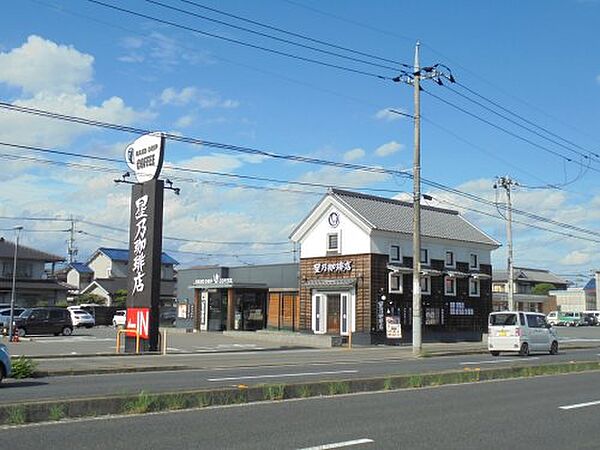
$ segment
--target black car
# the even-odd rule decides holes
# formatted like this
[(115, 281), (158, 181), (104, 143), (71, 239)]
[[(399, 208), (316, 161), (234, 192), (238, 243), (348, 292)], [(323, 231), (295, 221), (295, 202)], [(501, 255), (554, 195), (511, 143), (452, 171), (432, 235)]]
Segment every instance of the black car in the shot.
[(14, 318), (14, 323), (15, 333), (22, 337), (28, 334), (50, 334), (67, 336), (72, 335), (73, 327), (69, 311), (63, 308), (51, 307), (27, 308), (19, 317)]

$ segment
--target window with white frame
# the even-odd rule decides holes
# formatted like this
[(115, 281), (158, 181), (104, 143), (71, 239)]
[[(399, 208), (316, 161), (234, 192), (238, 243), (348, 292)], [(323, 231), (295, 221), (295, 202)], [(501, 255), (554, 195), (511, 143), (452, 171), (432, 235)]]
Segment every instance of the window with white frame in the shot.
[(452, 251), (446, 251), (445, 254), (445, 266), (448, 267), (455, 267), (455, 261), (454, 252)]
[(390, 249), (389, 258), (390, 262), (401, 262), (402, 259), (400, 246), (398, 245), (390, 245)]
[(427, 295), (431, 294), (431, 280), (429, 276), (422, 276), (420, 279), (421, 294), (423, 294)]
[(469, 267), (472, 269), (477, 269), (479, 268), (479, 264), (478, 255), (474, 253), (471, 253), (470, 256), (470, 263)]
[(420, 248), (420, 262), (423, 264), (429, 264), (429, 256), (428, 249), (426, 249), (422, 248), (421, 250)]
[(480, 280), (479, 280), (471, 278), (469, 280), (469, 296), (474, 297), (479, 297), (480, 295)]
[(389, 274), (389, 292), (392, 293), (402, 293), (402, 284), (403, 278), (401, 274), (393, 273), (393, 272)]
[(444, 287), (444, 291), (445, 295), (455, 296), (456, 294), (456, 279), (452, 277), (447, 277), (445, 278)]
[(339, 244), (339, 234), (337, 233), (328, 233), (327, 236), (327, 251), (330, 252), (339, 252), (340, 247)]

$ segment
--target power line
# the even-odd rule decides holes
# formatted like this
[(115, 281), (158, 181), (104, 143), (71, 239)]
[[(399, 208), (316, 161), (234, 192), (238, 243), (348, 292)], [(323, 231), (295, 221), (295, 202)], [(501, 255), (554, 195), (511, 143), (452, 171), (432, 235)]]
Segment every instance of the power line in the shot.
[[(164, 237), (167, 239), (184, 242), (229, 245), (286, 245), (290, 242), (270, 243), (246, 241), (247, 242), (194, 240), (183, 238), (174, 238)], [(530, 215), (535, 220), (553, 223), (560, 228), (566, 228), (573, 229), (590, 234), (599, 234), (595, 232), (559, 222), (526, 212), (514, 209), (515, 213)], [(513, 222), (529, 227), (545, 231), (564, 236), (596, 243), (600, 241), (554, 230), (525, 222), (513, 220)], [(125, 229), (83, 219), (77, 219), (79, 222), (113, 231), (127, 233)], [(0, 216), (0, 219), (23, 220), (45, 220), (68, 221), (71, 219), (49, 218), (39, 218), (17, 217)], [(461, 205), (457, 205), (449, 201), (437, 199), (438, 200), (466, 210), (493, 217), (498, 218), (498, 215), (487, 213)], [(493, 202), (473, 195), (469, 195), (469, 199), (489, 205), (497, 206), (498, 202)], [(465, 194), (458, 190), (454, 190), (435, 183), (428, 183), (435, 187), (458, 195)], [(98, 166), (87, 166), (86, 169), (96, 170)], [(256, 189), (264, 189), (264, 187), (258, 186), (249, 186)], [(232, 174), (215, 173), (215, 174), (224, 175), (237, 176)], [(75, 163), (64, 163), (67, 165), (71, 165)], [(390, 190), (388, 191), (398, 193), (398, 191)], [(53, 161), (51, 162), (62, 163), (61, 161)], [(87, 155), (77, 155), (78, 156), (84, 157)], [(500, 217), (504, 218), (501, 213)]]
[[(584, 167), (583, 163), (568, 157), (556, 151), (535, 142), (490, 121), (457, 105), (441, 97), (426, 90), (424, 90), (425, 93), (450, 106), (474, 118), (515, 138), (531, 145), (566, 161), (577, 164)], [(589, 168), (600, 173), (600, 169), (591, 167)]]
[(235, 44), (290, 58), (312, 63), (327, 67), (384, 80), (391, 80), (390, 77), (374, 73), (326, 62), (319, 60), (277, 50), (243, 41), (200, 30), (196, 28), (183, 25), (131, 10), (106, 3), (96, 0), (85, 0), (92, 3), (121, 12), (125, 13), (163, 24), (175, 27), (198, 34), (214, 38)]
[(182, 2), (219, 14), (258, 26), (285, 34), (291, 36), (303, 39), (311, 42), (352, 53), (405, 67), (413, 67), (398, 61), (364, 52), (360, 51), (321, 40), (270, 25), (230, 13), (189, 0), (179, 0)]
[[(580, 156), (589, 160), (591, 152), (582, 152), (569, 147), (564, 144), (559, 142), (554, 139), (550, 138), (530, 127), (526, 126), (511, 118), (503, 114), (498, 112), (482, 103), (469, 97), (469, 96), (463, 94), (449, 86), (445, 85), (444, 87), (464, 99), (475, 104), (499, 117), (537, 136)], [(505, 110), (519, 118), (522, 116), (517, 115), (511, 111), (494, 103), (496, 106)], [(532, 122), (526, 121), (530, 123)], [(536, 126), (538, 125), (532, 124)]]
[[(349, 56), (304, 44), (275, 36), (265, 33), (240, 26), (206, 16), (186, 10), (154, 0), (143, 0), (149, 3), (165, 8), (172, 11), (175, 11), (204, 20), (222, 25), (242, 31), (270, 39), (287, 44), (292, 45), (317, 52), (356, 62), (390, 70), (393, 71), (397, 71), (399, 67), (394, 67), (377, 63), (359, 58)], [(402, 65), (405, 67), (411, 67), (407, 65)], [(192, 2), (185, 2), (190, 3), (195, 4)], [(201, 7), (200, 5), (194, 5)]]

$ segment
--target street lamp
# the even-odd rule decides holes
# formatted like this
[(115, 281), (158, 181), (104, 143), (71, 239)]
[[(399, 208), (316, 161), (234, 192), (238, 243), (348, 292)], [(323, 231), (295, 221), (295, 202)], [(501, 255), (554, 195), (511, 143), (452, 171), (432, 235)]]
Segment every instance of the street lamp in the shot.
[(20, 233), (24, 226), (16, 226), (13, 228), (16, 232), (16, 240), (15, 245), (13, 265), (12, 282), (11, 298), (10, 309), (9, 332), (9, 341), (12, 341), (13, 337), (13, 328), (14, 312), (14, 308), (16, 285), (17, 257)]

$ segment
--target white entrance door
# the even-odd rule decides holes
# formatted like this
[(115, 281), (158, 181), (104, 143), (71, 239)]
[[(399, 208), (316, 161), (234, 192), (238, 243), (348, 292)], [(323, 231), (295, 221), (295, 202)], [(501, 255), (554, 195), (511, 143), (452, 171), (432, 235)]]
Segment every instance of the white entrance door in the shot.
[(313, 331), (316, 333), (326, 333), (327, 318), (326, 307), (327, 302), (325, 296), (321, 294), (314, 294), (313, 297), (312, 307)]
[(340, 331), (341, 335), (348, 335), (348, 333), (351, 321), (351, 303), (349, 300), (349, 296), (346, 292), (340, 295), (340, 320), (341, 324)]

